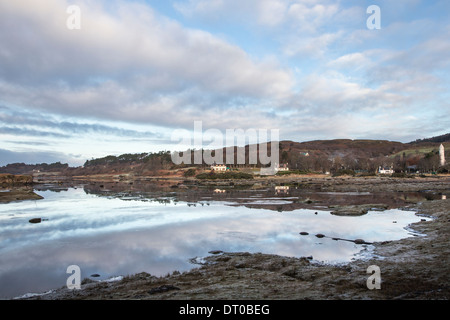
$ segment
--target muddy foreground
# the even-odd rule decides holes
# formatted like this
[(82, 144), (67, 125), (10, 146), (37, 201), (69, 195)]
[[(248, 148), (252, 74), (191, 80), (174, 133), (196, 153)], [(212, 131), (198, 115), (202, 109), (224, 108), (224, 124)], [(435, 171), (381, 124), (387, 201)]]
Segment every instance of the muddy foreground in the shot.
[[(434, 217), (429, 221), (422, 221), (409, 226), (414, 230), (426, 235), (407, 238), (402, 240), (361, 246), (372, 253), (369, 258), (362, 258), (343, 265), (335, 266), (316, 263), (308, 257), (297, 258), (263, 254), (215, 252), (198, 263), (197, 267), (187, 272), (180, 273), (176, 271), (164, 277), (156, 277), (144, 272), (139, 274), (126, 276), (121, 280), (112, 282), (99, 282), (89, 279), (84, 279), (80, 290), (69, 290), (65, 287), (53, 291), (44, 295), (30, 297), (30, 299), (91, 299), (98, 300), (125, 299), (173, 299), (180, 300), (187, 299), (206, 300), (225, 299), (276, 300), (311, 299), (316, 300), (329, 299), (333, 300), (344, 299), (401, 299), (448, 300), (450, 296), (450, 244), (449, 240), (450, 228), (450, 200), (434, 200), (421, 202), (413, 205), (420, 215)], [(367, 286), (368, 275), (367, 268), (372, 265), (379, 266), (381, 273), (381, 289), (369, 290)], [(401, 189), (403, 184), (407, 190), (416, 189), (423, 190), (424, 185), (416, 181), (402, 181), (401, 184), (380, 184), (375, 187)], [(438, 191), (448, 191), (450, 187), (449, 181), (445, 179), (436, 184), (424, 181), (427, 191), (434, 185), (439, 185)], [(347, 188), (352, 188), (355, 184), (350, 183)]]

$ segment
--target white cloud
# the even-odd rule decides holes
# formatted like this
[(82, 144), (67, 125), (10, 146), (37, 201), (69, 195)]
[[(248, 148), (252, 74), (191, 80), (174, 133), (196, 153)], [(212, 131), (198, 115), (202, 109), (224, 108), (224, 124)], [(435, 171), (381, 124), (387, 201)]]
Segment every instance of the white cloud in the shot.
[(329, 62), (328, 64), (330, 67), (341, 68), (350, 68), (354, 70), (357, 69), (355, 70), (362, 68), (366, 68), (372, 63), (370, 58), (365, 54), (360, 52), (354, 52), (356, 53), (346, 54), (336, 59)]
[[(249, 56), (245, 51), (214, 36), (208, 32), (185, 28), (175, 21), (159, 16), (150, 8), (141, 4), (116, 2), (114, 9), (87, 1), (79, 2), (82, 15), (82, 30), (70, 31), (65, 26), (65, 1), (53, 0), (51, 4), (41, 0), (27, 5), (22, 1), (2, 3), (0, 13), (0, 38), (2, 45), (0, 74), (4, 84), (0, 86), (2, 96), (14, 97), (15, 103), (23, 103), (74, 114), (78, 112), (101, 116), (122, 117), (125, 112), (130, 121), (158, 121), (154, 109), (166, 110), (171, 109), (183, 116), (183, 105), (176, 105), (177, 99), (192, 91), (211, 96), (210, 104), (221, 102), (216, 97), (243, 97), (251, 99), (279, 99), (289, 94), (293, 84), (292, 75), (272, 59), (257, 60)], [(28, 30), (33, 30), (34, 41), (30, 41)], [(26, 91), (25, 95), (18, 99), (17, 92)], [(100, 79), (99, 83), (92, 85), (93, 79)], [(9, 30), (14, 30), (14, 37), (10, 36)], [(135, 113), (128, 112), (135, 107)]]
[(287, 39), (284, 45), (284, 54), (291, 57), (295, 56), (312, 58), (315, 59), (321, 59), (325, 57), (328, 51), (329, 47), (337, 41), (342, 37), (342, 32), (338, 32), (334, 33), (326, 33), (318, 35), (314, 37), (310, 37), (300, 36), (296, 35)]

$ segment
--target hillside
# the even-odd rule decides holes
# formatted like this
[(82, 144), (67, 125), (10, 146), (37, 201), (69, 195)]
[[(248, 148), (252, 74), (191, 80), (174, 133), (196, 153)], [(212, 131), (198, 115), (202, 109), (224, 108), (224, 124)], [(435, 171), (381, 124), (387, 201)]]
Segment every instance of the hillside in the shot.
[[(450, 159), (450, 133), (444, 135), (427, 139), (421, 139), (408, 143), (383, 140), (355, 140), (347, 139), (319, 140), (303, 142), (287, 141), (279, 141), (279, 162), (288, 165), (291, 170), (297, 170), (305, 172), (335, 172), (341, 170), (349, 170), (373, 173), (380, 166), (392, 166), (396, 171), (419, 170), (425, 172), (436, 171), (439, 167), (438, 147), (442, 143), (445, 148), (446, 159)], [(56, 172), (68, 176), (82, 175), (131, 173), (146, 176), (158, 175), (164, 172), (192, 167), (208, 169), (210, 165), (206, 163), (194, 165), (187, 164), (175, 165), (171, 159), (171, 154), (168, 150), (155, 153), (125, 154), (117, 156), (110, 155), (102, 158), (87, 160), (83, 167), (73, 168), (61, 163), (31, 165), (22, 163), (10, 164), (0, 168), (0, 173), (23, 174), (32, 174), (38, 172)], [(226, 163), (236, 169), (241, 169), (249, 166), (249, 150), (252, 148), (248, 145), (239, 150), (245, 149), (245, 164), (237, 165), (238, 148), (234, 146), (234, 163)], [(214, 151), (223, 154), (223, 159), (226, 159), (226, 148)], [(250, 165), (254, 167), (261, 167), (260, 163)], [(269, 154), (271, 142), (268, 146)]]
[(415, 140), (414, 142), (410, 142), (409, 144), (415, 144), (434, 143), (439, 143), (450, 142), (450, 133), (448, 133), (446, 134), (430, 138), (420, 139)]

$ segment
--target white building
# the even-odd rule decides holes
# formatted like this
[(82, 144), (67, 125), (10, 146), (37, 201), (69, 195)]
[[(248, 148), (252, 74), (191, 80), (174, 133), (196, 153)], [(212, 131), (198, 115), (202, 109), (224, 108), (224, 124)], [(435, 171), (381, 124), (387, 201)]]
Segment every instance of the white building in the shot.
[(283, 164), (279, 165), (278, 164), (275, 166), (275, 170), (276, 172), (281, 171), (289, 171), (289, 168), (287, 164)]
[(211, 170), (216, 171), (222, 172), (227, 170), (227, 169), (226, 165), (220, 164), (218, 165), (214, 164), (216, 165), (211, 165)]
[(378, 170), (378, 173), (381, 174), (393, 174), (394, 172), (393, 167), (382, 167), (380, 166)]

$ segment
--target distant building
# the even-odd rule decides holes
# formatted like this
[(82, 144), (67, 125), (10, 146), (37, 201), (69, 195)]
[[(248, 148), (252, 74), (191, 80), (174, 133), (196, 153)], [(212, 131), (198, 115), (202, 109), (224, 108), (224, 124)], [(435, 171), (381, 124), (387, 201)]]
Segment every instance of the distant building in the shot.
[(440, 165), (440, 166), (444, 166), (445, 164), (445, 150), (443, 144), (441, 144), (439, 148)]
[(407, 166), (407, 172), (412, 173), (419, 173), (419, 171), (417, 169), (417, 165), (411, 165)]
[(288, 164), (280, 164), (282, 165), (277, 165), (275, 166), (275, 170), (276, 172), (281, 171), (289, 171), (289, 169)]
[(381, 174), (390, 174), (394, 173), (393, 167), (381, 167), (381, 165), (378, 169), (378, 173)]
[(215, 165), (211, 165), (211, 170), (215, 171), (224, 172), (222, 171), (227, 171), (228, 169), (226, 165), (220, 164), (219, 165), (213, 164)]

